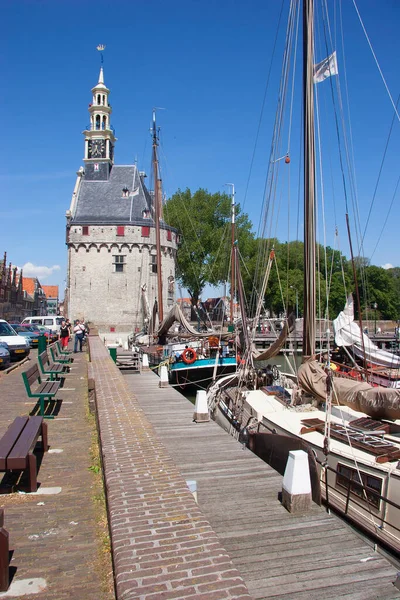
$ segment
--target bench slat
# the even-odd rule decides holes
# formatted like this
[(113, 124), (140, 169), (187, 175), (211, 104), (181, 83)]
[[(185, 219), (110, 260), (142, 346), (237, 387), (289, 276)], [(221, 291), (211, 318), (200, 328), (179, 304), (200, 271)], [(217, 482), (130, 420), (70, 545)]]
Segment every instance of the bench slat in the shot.
[(25, 426), (28, 420), (28, 417), (17, 417), (9, 427), (0, 441), (0, 471), (6, 470), (6, 460), (8, 455), (12, 449), (16, 439)]
[(43, 421), (43, 417), (33, 416), (28, 421), (18, 439), (7, 458), (7, 469), (25, 469), (27, 466), (27, 456), (34, 447), (38, 438), (41, 433), (41, 429)]
[(38, 365), (34, 363), (34, 365), (27, 370), (27, 371), (23, 372), (23, 377), (26, 382), (29, 386), (31, 385), (37, 380), (41, 378)]
[(46, 381), (37, 388), (34, 392), (34, 394), (45, 395), (54, 395), (58, 390), (60, 386), (60, 382), (58, 381)]

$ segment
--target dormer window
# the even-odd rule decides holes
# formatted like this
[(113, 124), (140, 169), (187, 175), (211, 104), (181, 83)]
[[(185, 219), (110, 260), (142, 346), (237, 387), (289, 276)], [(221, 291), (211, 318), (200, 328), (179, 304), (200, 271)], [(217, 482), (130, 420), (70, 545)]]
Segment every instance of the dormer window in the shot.
[(125, 186), (122, 190), (122, 197), (129, 197), (129, 189)]
[(151, 218), (150, 217), (150, 211), (148, 209), (144, 209), (142, 213), (142, 217), (145, 219)]

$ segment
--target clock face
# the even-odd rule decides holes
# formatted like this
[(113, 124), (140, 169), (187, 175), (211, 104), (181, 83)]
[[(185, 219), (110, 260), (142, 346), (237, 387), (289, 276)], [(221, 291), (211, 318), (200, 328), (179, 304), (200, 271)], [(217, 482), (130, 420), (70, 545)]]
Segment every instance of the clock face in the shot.
[(89, 146), (89, 155), (92, 159), (93, 158), (105, 157), (105, 141), (103, 140), (92, 140)]

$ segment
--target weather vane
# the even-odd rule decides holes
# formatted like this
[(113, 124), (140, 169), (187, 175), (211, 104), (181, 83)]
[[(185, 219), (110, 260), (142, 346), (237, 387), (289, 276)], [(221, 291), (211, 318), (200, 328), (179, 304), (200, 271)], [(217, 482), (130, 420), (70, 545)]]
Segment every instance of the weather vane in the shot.
[(101, 64), (103, 64), (103, 51), (104, 51), (106, 47), (105, 45), (100, 44), (97, 46), (97, 50), (100, 52), (101, 58)]

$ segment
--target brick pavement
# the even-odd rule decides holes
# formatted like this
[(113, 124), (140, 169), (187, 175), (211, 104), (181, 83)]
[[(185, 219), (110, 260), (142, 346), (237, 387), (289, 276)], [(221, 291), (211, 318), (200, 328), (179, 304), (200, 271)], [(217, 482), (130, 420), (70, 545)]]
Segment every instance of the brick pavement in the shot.
[[(13, 585), (27, 578), (44, 578), (46, 587), (41, 593), (24, 595), (24, 600), (42, 599), (49, 600), (79, 599), (88, 600), (113, 600), (111, 569), (109, 557), (105, 556), (97, 525), (98, 511), (93, 496), (99, 492), (95, 476), (88, 470), (92, 460), (90, 451), (95, 420), (87, 415), (87, 355), (78, 353), (64, 390), (59, 390), (58, 397), (63, 399), (58, 416), (53, 420), (48, 420), (50, 452), (44, 455), (38, 475), (41, 489), (60, 486), (60, 493), (51, 495), (13, 494), (0, 496), (0, 504), (5, 510), (5, 527), (9, 532), (12, 554), (11, 569), (14, 573)], [(34, 406), (34, 400), (27, 397), (20, 373), (33, 364), (36, 354), (34, 350), (30, 361), (7, 374), (0, 372), (0, 407), (1, 413), (0, 436), (16, 416), (28, 414)]]
[(107, 494), (117, 596), (118, 600), (156, 600), (197, 598), (207, 600), (251, 598), (239, 573), (189, 491), (184, 479), (175, 466), (120, 372), (111, 360), (105, 347), (98, 337), (90, 336), (90, 352), (89, 377), (95, 381), (97, 410)]

